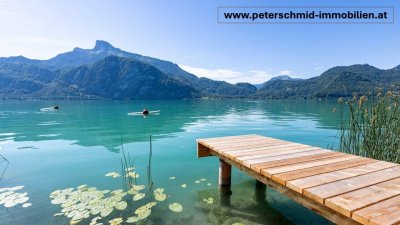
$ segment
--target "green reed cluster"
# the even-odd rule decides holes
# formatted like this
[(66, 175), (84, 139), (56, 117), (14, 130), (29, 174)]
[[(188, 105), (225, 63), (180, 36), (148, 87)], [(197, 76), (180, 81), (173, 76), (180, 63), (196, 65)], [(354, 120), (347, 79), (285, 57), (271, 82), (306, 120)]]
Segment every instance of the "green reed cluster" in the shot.
[(347, 100), (339, 99), (341, 120), (339, 135), (339, 151), (371, 158), (398, 163), (400, 163), (400, 97), (399, 93), (389, 91), (385, 94), (379, 93), (375, 95), (361, 96), (354, 95), (353, 98)]

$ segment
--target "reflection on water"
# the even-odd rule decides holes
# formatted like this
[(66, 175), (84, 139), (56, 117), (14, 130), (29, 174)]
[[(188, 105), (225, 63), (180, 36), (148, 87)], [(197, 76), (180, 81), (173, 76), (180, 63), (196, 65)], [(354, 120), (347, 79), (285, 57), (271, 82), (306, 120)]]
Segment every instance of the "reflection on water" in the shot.
[[(0, 207), (0, 224), (67, 224), (68, 220), (52, 216), (60, 209), (50, 203), (48, 195), (54, 190), (75, 187), (84, 184), (101, 189), (121, 189), (121, 180), (104, 178), (104, 173), (120, 170), (121, 142), (126, 150), (133, 158), (133, 163), (140, 174), (146, 174), (148, 158), (148, 143), (149, 135), (153, 136), (153, 149), (152, 174), (155, 186), (164, 187), (172, 199), (183, 204), (184, 210), (179, 216), (170, 216), (159, 213), (165, 224), (200, 224), (232, 224), (238, 222), (246, 224), (327, 224), (327, 221), (270, 189), (256, 192), (255, 183), (249, 176), (235, 170), (232, 178), (233, 184), (228, 206), (219, 206), (221, 199), (216, 188), (218, 171), (218, 161), (214, 158), (197, 159), (195, 139), (208, 137), (254, 133), (302, 143), (325, 147), (333, 143), (336, 130), (338, 115), (332, 112), (336, 102), (308, 101), (216, 101), (190, 100), (184, 101), (59, 101), (60, 110), (42, 112), (40, 109), (54, 104), (51, 102), (40, 101), (22, 102), (0, 102), (0, 153), (11, 161), (0, 187), (23, 185), (31, 198), (32, 206), (25, 209), (15, 207), (7, 210)], [(140, 111), (145, 105), (151, 110), (160, 110), (159, 115), (139, 116), (128, 116), (129, 112)], [(213, 204), (207, 204), (203, 199), (214, 198)], [(207, 182), (195, 182), (202, 177), (207, 178)], [(146, 182), (145, 177), (140, 177), (141, 182)], [(170, 176), (175, 176), (176, 180), (169, 180)]]

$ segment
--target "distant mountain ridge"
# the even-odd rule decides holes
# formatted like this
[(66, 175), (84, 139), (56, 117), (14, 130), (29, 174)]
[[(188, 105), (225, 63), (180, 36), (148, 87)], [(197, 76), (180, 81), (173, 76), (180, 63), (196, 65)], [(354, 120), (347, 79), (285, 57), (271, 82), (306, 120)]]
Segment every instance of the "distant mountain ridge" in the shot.
[(382, 70), (367, 64), (356, 64), (358, 65), (346, 66), (342, 66), (334, 67), (326, 71), (319, 76), (308, 79), (300, 80), (271, 80), (265, 83), (264, 87), (258, 90), (257, 95), (261, 98), (271, 98), (275, 99), (290, 98), (300, 98), (304, 99), (311, 98), (333, 98), (350, 96), (354, 93), (361, 94), (366, 94), (372, 92), (376, 92), (378, 88), (384, 90), (400, 90), (400, 73), (399, 66), (386, 70)]
[[(0, 58), (0, 99), (62, 98), (75, 99), (161, 99), (173, 99), (207, 97), (229, 97), (234, 96), (238, 97), (255, 93), (256, 88), (252, 84), (242, 85), (234, 85), (221, 81), (216, 81), (205, 78), (200, 78), (183, 70), (176, 64), (167, 61), (128, 52), (119, 49), (104, 41), (97, 41), (93, 49), (74, 48), (73, 51), (60, 54), (48, 60), (33, 60), (20, 56), (16, 57)], [(154, 89), (155, 92), (164, 93), (164, 95), (143, 94), (141, 89), (132, 89), (129, 96), (107, 92), (108, 94), (93, 92), (98, 86), (102, 86), (102, 74), (111, 78), (111, 75), (104, 72), (106, 71), (115, 76), (120, 76), (117, 72), (114, 73), (104, 68), (96, 70), (100, 68), (92, 65), (99, 65), (111, 60), (111, 56), (123, 59), (130, 59), (129, 63), (115, 65), (111, 64), (105, 64), (119, 72), (122, 68), (127, 73), (137, 70), (135, 67), (144, 64), (155, 69), (150, 72), (155, 73), (161, 72), (164, 76), (152, 76), (153, 74), (147, 74), (149, 80), (143, 79), (142, 74), (136, 74), (136, 80), (128, 80), (125, 82), (142, 81), (138, 86), (148, 89)], [(77, 82), (73, 84), (69, 84), (69, 76), (81, 76), (82, 81), (88, 80), (86, 75), (96, 73), (98, 80), (91, 80), (94, 82)], [(125, 84), (112, 89), (117, 93), (122, 93), (125, 86), (129, 86), (132, 84)], [(176, 88), (190, 89), (190, 91), (179, 92)], [(81, 73), (83, 68), (93, 71), (85, 73)], [(166, 89), (173, 94), (165, 94)], [(171, 82), (165, 83), (166, 79)], [(127, 65), (133, 66), (130, 69)], [(162, 87), (164, 90), (157, 90)], [(131, 62), (136, 60), (136, 64)], [(165, 85), (160, 86), (160, 82)]]
[(311, 98), (330, 98), (348, 96), (354, 93), (365, 93), (373, 91), (377, 88), (388, 89), (398, 89), (400, 85), (400, 65), (388, 70), (382, 70), (366, 64), (362, 65), (342, 66), (332, 68), (326, 71), (319, 76), (304, 80), (285, 76), (279, 76), (257, 86), (247, 83), (232, 84), (222, 81), (216, 81), (206, 78), (200, 78), (180, 68), (177, 64), (163, 60), (124, 51), (111, 45), (105, 41), (96, 41), (94, 48), (90, 49), (74, 48), (72, 51), (60, 54), (48, 60), (29, 59), (22, 56), (0, 58), (0, 99), (178, 99), (207, 97), (216, 98), (254, 98), (258, 99)]

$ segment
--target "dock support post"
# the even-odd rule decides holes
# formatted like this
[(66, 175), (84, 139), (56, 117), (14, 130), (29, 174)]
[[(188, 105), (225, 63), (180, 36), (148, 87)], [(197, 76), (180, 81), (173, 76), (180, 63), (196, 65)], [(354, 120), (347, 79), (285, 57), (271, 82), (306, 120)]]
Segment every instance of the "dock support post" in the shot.
[(256, 180), (255, 189), (255, 197), (254, 195), (256, 202), (262, 203), (265, 203), (266, 201), (266, 185), (258, 180)]
[(231, 172), (232, 166), (224, 161), (220, 159), (219, 174), (219, 186), (222, 187), (230, 187), (231, 185)]
[(219, 174), (219, 183), (220, 201), (220, 205), (225, 206), (230, 206), (230, 197), (232, 193), (231, 188), (231, 172), (232, 168), (231, 165), (220, 159)]

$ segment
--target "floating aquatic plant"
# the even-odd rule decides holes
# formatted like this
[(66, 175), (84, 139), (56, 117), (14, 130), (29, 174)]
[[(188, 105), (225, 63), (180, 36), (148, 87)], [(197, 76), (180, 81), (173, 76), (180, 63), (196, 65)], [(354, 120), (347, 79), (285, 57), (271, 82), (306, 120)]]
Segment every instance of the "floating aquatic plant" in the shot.
[(132, 185), (132, 188), (137, 191), (139, 191), (145, 189), (145, 185)]
[(135, 195), (134, 194), (133, 201), (136, 201), (140, 200), (145, 197), (145, 193), (139, 193)]
[(162, 188), (158, 188), (154, 190), (154, 196), (157, 201), (164, 201), (166, 199), (167, 195), (164, 193), (164, 189)]
[(175, 180), (177, 178), (173, 176), (172, 176), (168, 178), (171, 180)]
[(117, 202), (115, 205), (115, 208), (119, 210), (123, 210), (127, 208), (127, 202), (125, 201), (119, 201), (121, 202)]
[(108, 221), (110, 225), (118, 225), (122, 223), (123, 221), (123, 219), (121, 218), (115, 218), (113, 219), (109, 221)]
[(126, 221), (126, 223), (134, 223), (140, 220), (139, 217), (135, 216), (131, 216), (133, 217), (128, 217)]
[(182, 184), (181, 186), (182, 188), (186, 188), (188, 186), (186, 184)]
[(201, 178), (200, 180), (201, 182), (205, 182), (207, 180), (205, 178)]
[(214, 200), (212, 197), (207, 198), (209, 199), (204, 199), (202, 200), (208, 204), (213, 204)]
[(199, 180), (196, 180), (195, 183), (198, 184), (202, 181)]
[(171, 211), (178, 212), (182, 212), (183, 208), (181, 204), (174, 202), (176, 203), (169, 204), (169, 208)]
[(207, 184), (207, 186), (211, 186), (212, 185), (209, 181)]
[(19, 193), (15, 191), (17, 191), (21, 190), (25, 186), (14, 186), (16, 187), (2, 188), (0, 190), (0, 205), (2, 205), (7, 208), (13, 207), (19, 204), (21, 204), (23, 208), (26, 208), (31, 206), (33, 204), (29, 203), (25, 203), (29, 200), (28, 193), (26, 192)]
[(112, 172), (108, 173), (104, 176), (108, 177), (117, 178), (121, 176), (119, 173), (115, 172)]

